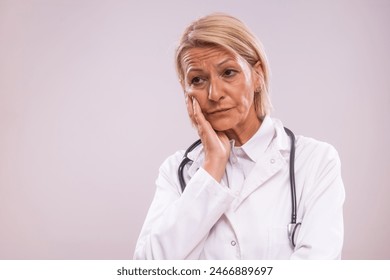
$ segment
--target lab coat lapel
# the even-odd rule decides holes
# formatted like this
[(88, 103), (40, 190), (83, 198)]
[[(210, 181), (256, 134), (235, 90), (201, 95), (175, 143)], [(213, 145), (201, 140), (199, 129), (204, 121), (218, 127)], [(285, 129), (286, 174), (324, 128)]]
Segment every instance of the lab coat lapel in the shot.
[(287, 158), (289, 154), (289, 139), (285, 132), (282, 123), (275, 123), (275, 136), (270, 145), (264, 154), (258, 160), (249, 175), (245, 180), (240, 199), (240, 203), (236, 205), (237, 208), (241, 202), (245, 200), (250, 194), (263, 185), (271, 178), (287, 165)]
[(256, 164), (244, 184), (243, 189), (241, 196), (241, 201), (245, 200), (251, 193), (261, 186), (281, 170), (287, 163), (286, 159), (282, 156), (280, 152), (276, 151), (267, 151), (264, 155)]

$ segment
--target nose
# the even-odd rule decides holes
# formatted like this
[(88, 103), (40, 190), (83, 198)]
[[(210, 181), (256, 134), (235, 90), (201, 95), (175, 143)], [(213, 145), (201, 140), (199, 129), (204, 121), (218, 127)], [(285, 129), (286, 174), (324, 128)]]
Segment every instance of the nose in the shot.
[(216, 102), (224, 98), (224, 95), (222, 86), (218, 78), (215, 78), (210, 80), (208, 91), (208, 99)]

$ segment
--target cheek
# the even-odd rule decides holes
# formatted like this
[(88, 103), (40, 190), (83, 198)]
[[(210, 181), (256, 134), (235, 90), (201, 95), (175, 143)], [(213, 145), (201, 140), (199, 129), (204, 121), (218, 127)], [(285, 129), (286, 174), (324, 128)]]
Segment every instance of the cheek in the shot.
[(248, 107), (251, 107), (252, 103), (253, 105), (254, 97), (254, 93), (252, 89), (250, 89), (252, 88), (248, 89), (247, 95), (246, 95), (242, 98), (246, 100), (244, 101)]
[(249, 109), (252, 106), (254, 98), (254, 88), (247, 84), (245, 84), (241, 86), (239, 91), (236, 91), (237, 100), (239, 104), (240, 110), (240, 111), (244, 110), (245, 111)]
[(185, 90), (185, 95), (189, 97), (187, 98), (195, 98), (198, 102), (202, 111), (206, 108), (207, 104), (207, 95), (205, 92), (197, 90), (195, 91), (196, 90), (187, 89), (189, 90)]

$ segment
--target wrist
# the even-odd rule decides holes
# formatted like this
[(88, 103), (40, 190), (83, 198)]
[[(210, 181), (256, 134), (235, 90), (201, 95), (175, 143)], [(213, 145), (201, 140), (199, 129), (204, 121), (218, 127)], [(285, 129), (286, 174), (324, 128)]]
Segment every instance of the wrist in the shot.
[(219, 160), (206, 160), (203, 165), (203, 169), (209, 173), (217, 182), (220, 182), (221, 181), (225, 171), (227, 161), (224, 162), (223, 160), (217, 161)]

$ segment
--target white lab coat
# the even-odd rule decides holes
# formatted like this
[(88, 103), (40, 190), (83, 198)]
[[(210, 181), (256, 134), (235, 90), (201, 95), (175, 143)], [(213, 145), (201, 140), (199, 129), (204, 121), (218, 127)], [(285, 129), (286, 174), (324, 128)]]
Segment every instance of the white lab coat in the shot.
[(204, 159), (203, 148), (199, 146), (187, 156), (195, 162), (188, 168), (185, 178), (188, 185), (182, 194), (177, 173), (178, 167), (183, 158), (184, 151), (180, 151), (169, 157), (162, 165), (156, 182), (157, 189), (139, 237), (133, 259), (340, 259), (343, 240), (343, 204), (345, 195), (341, 175), (339, 158), (335, 149), (329, 144), (301, 136), (296, 136), (295, 173), (297, 200), (297, 221), (302, 223), (296, 234), (296, 248), (291, 247), (286, 228), (291, 219), (291, 195), (289, 179), (289, 163), (290, 139), (284, 131), (282, 123), (278, 120), (272, 119), (275, 130), (275, 135), (266, 151), (256, 163), (239, 194), (233, 192), (216, 181), (201, 167)]

